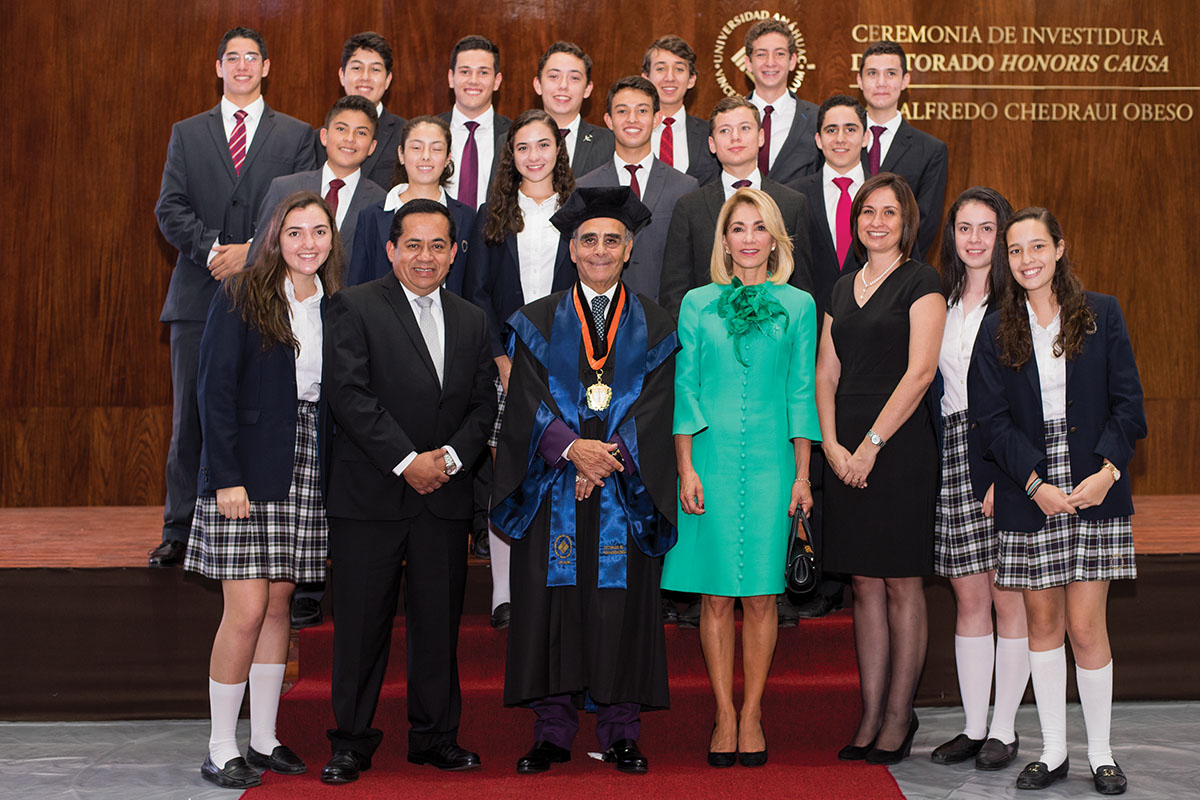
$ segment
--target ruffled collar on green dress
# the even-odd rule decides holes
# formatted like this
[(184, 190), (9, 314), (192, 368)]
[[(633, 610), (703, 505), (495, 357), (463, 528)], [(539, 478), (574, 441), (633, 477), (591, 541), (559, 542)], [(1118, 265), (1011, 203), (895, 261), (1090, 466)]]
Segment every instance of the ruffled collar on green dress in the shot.
[(749, 366), (746, 352), (749, 345), (747, 338), (756, 332), (769, 338), (777, 338), (782, 329), (786, 327), (790, 319), (787, 311), (771, 292), (767, 283), (748, 286), (743, 284), (739, 278), (733, 277), (731, 283), (722, 289), (717, 301), (717, 314), (724, 321), (729, 337), (733, 341), (735, 358), (744, 366)]

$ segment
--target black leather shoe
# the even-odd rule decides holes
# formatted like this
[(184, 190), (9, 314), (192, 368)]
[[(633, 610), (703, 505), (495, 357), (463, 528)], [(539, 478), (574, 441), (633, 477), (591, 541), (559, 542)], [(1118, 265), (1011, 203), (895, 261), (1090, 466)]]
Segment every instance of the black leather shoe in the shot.
[(682, 612), (678, 612), (677, 625), (679, 628), (690, 629), (698, 628), (700, 622), (701, 606), (701, 600), (698, 598), (689, 604)]
[(1048, 769), (1048, 765), (1040, 761), (1032, 762), (1026, 765), (1016, 780), (1016, 788), (1026, 790), (1038, 790), (1046, 788), (1057, 781), (1066, 778), (1069, 771), (1069, 758), (1066, 758), (1060, 766), (1053, 770)]
[(485, 560), (490, 560), (490, 542), (487, 527), (474, 531), (471, 538), (471, 553), (476, 557)]
[(305, 762), (286, 746), (280, 745), (274, 748), (269, 756), (261, 754), (252, 747), (248, 749), (246, 760), (251, 766), (260, 769), (266, 769), (278, 774), (295, 775), (305, 773), (307, 768)]
[(679, 615), (678, 609), (675, 603), (664, 595), (661, 599), (662, 618), (663, 624), (677, 624)]
[(786, 594), (777, 595), (778, 628), (789, 628), (794, 627), (798, 624), (799, 618), (798, 609), (791, 603)]
[(859, 746), (851, 744), (845, 746), (839, 751), (837, 756), (839, 760), (853, 761), (865, 759), (868, 753), (874, 749), (876, 739), (864, 746)]
[(290, 611), (290, 627), (297, 630), (320, 625), (323, 621), (323, 612), (319, 601), (310, 597), (301, 597), (292, 599)]
[(843, 602), (841, 598), (830, 599), (822, 595), (818, 594), (795, 608), (799, 619), (815, 619), (824, 617), (833, 611), (843, 609)]
[(603, 761), (609, 763), (615, 763), (618, 771), (633, 774), (643, 774), (648, 772), (648, 761), (638, 748), (636, 740), (630, 739), (621, 739), (611, 745), (603, 754)]
[(890, 765), (898, 763), (910, 754), (914, 737), (919, 727), (919, 721), (914, 713), (911, 719), (909, 730), (900, 747), (894, 750), (883, 750), (876, 747), (867, 753), (865, 759), (868, 764), (881, 764)]
[(261, 779), (258, 773), (240, 756), (234, 758), (227, 761), (223, 768), (218, 769), (210, 756), (207, 756), (200, 770), (202, 777), (206, 780), (224, 788), (245, 789), (260, 785)]
[(1120, 767), (1115, 764), (1109, 765), (1103, 765), (1093, 773), (1094, 786), (1100, 794), (1111, 795), (1124, 794), (1127, 788), (1127, 779)]
[(361, 772), (371, 769), (371, 757), (349, 750), (339, 750), (334, 752), (332, 757), (322, 769), (320, 778), (322, 782), (332, 784), (343, 784), (352, 782), (358, 779)]
[[(738, 754), (735, 748), (735, 751), (708, 751), (707, 756), (707, 762), (710, 766), (718, 768), (725, 768), (734, 766), (738, 759)], [(714, 735), (717, 726), (714, 722), (713, 729)], [(711, 735), (710, 737), (710, 747), (711, 745)]]
[(459, 771), (471, 769), (481, 766), (481, 760), (478, 754), (466, 750), (453, 742), (447, 742), (421, 751), (410, 751), (407, 758), (409, 762), (420, 765), (432, 765), (439, 769), (447, 771)]
[(186, 543), (175, 540), (166, 540), (148, 553), (150, 567), (169, 567), (178, 566), (183, 564), (186, 551)]
[(988, 738), (977, 755), (975, 761), (976, 770), (993, 771), (1005, 768), (1014, 761), (1017, 755), (1019, 746), (1019, 736), (1014, 734), (1014, 741), (1010, 744), (1006, 744), (995, 738)]
[(978, 754), (985, 743), (984, 739), (971, 739), (964, 733), (960, 733), (951, 740), (935, 748), (931, 754), (931, 759), (934, 763), (943, 764), (957, 764), (974, 757)]
[(494, 629), (500, 630), (505, 629), (509, 626), (511, 617), (511, 605), (508, 601), (500, 604), (492, 613), (490, 619), (490, 626)]
[(539, 741), (523, 756), (518, 760), (516, 770), (520, 774), (535, 774), (547, 771), (552, 764), (570, 762), (571, 755), (569, 750), (547, 741)]

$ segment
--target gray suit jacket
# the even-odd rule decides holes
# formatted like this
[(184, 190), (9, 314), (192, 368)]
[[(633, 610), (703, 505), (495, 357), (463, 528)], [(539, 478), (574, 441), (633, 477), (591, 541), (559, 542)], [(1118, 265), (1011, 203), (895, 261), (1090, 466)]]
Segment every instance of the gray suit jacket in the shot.
[[(385, 106), (379, 120), (375, 136), (376, 146), (373, 152), (364, 162), (361, 168), (364, 176), (386, 191), (392, 187), (391, 179), (398, 159), (398, 150), (401, 132), (407, 123), (407, 119), (391, 113)], [(327, 158), (325, 147), (321, 145), (319, 135), (320, 127), (313, 129), (316, 157), (316, 166), (322, 166)]]
[[(668, 228), (677, 201), (683, 196), (700, 188), (696, 179), (673, 168), (654, 157), (642, 201), (652, 212), (651, 222), (636, 234), (630, 260), (621, 277), (630, 289), (657, 302)], [(615, 162), (611, 157), (608, 163), (578, 179), (577, 186), (582, 187), (620, 186)]]
[[(583, 176), (612, 160), (615, 150), (615, 137), (609, 129), (591, 124), (581, 118), (578, 130), (578, 139), (573, 145), (571, 162), (572, 170), (575, 176)], [(567, 147), (572, 147), (572, 142), (567, 142)]]
[[(274, 179), (259, 209), (257, 230), (265, 232), (271, 218), (279, 204), (292, 193), (305, 190), (320, 194), (321, 187), (322, 169), (316, 169)], [(362, 174), (354, 193), (349, 200), (349, 206), (339, 231), (345, 251), (345, 266), (350, 265), (357, 221), (361, 211), (383, 201), (386, 195), (385, 191)], [(262, 244), (262, 237), (256, 237), (248, 254), (247, 264), (252, 263)]]
[[(800, 177), (819, 171), (823, 163), (823, 158), (815, 142), (819, 107), (812, 103), (798, 98), (793, 93), (792, 97), (796, 99), (796, 112), (779, 153), (771, 164), (767, 177), (777, 182), (791, 187)], [(773, 131), (773, 136), (778, 134)]]
[(709, 121), (688, 115), (686, 119), (689, 159), (687, 174), (693, 176), (701, 186), (707, 185), (719, 178), (722, 170), (720, 163), (710, 149), (708, 143), (710, 132)]
[(173, 125), (155, 213), (163, 236), (179, 252), (160, 317), (161, 322), (191, 321), (204, 322), (217, 285), (207, 269), (207, 258), (214, 244), (243, 244), (254, 236), (257, 212), (273, 179), (314, 167), (313, 139), (309, 125), (266, 106), (246, 155), (240, 175), (234, 169), (219, 106)]

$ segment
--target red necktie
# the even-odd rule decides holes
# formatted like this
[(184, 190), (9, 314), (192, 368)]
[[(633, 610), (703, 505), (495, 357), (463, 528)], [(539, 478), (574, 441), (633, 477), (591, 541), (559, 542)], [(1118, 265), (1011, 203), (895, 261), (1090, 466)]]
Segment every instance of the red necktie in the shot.
[(636, 174), (640, 167), (638, 164), (627, 164), (624, 168), (630, 172), (630, 187), (635, 195), (640, 200), (641, 198), (641, 189)]
[(851, 235), (851, 215), (852, 199), (848, 190), (853, 181), (850, 177), (838, 177), (833, 179), (833, 183), (839, 188), (841, 193), (838, 200), (835, 217), (836, 237), (836, 247), (839, 271), (843, 268), (850, 247)]
[(773, 112), (773, 106), (767, 105), (764, 109), (761, 128), (763, 133), (763, 144), (759, 151), (758, 158), (758, 168), (763, 177), (767, 177), (769, 170), (769, 162), (771, 142), (771, 116)]
[(668, 166), (674, 166), (673, 151), (673, 133), (672, 126), (676, 120), (672, 117), (668, 117), (663, 120), (664, 126), (661, 135), (660, 144), (659, 159)]
[(246, 143), (247, 133), (244, 121), (249, 112), (240, 109), (234, 113), (235, 123), (229, 142), (230, 152), (236, 174), (240, 175), (240, 171), (246, 155)]
[(473, 209), (477, 208), (476, 204), (478, 181), (478, 150), (475, 138), (475, 133), (480, 123), (473, 121), (468, 121), (464, 123), (469, 132), (463, 151), (458, 186), (458, 200)]
[(329, 206), (333, 215), (336, 219), (338, 207), (338, 193), (341, 187), (346, 183), (342, 180), (336, 178), (330, 181), (329, 188), (324, 199)]
[(870, 127), (873, 135), (872, 140), (868, 155), (869, 163), (869, 173), (873, 176), (879, 172), (881, 159), (881, 135), (887, 130), (885, 126), (874, 125)]

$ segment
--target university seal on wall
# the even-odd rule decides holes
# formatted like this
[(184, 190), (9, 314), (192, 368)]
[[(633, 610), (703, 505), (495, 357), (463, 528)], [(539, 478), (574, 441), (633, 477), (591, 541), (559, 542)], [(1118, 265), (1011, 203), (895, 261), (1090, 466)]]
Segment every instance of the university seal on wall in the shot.
[(720, 29), (714, 44), (713, 57), (716, 81), (723, 92), (730, 97), (745, 94), (742, 90), (734, 86), (729, 78), (740, 72), (749, 76), (748, 57), (744, 45), (744, 37), (749, 27), (760, 21), (771, 19), (785, 23), (796, 44), (797, 66), (788, 90), (794, 92), (802, 85), (806, 71), (816, 67), (807, 61), (805, 40), (797, 25), (785, 15), (764, 10), (742, 12), (726, 22)]

